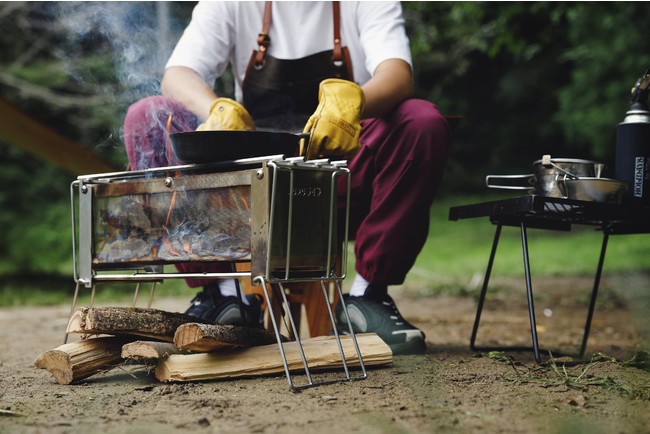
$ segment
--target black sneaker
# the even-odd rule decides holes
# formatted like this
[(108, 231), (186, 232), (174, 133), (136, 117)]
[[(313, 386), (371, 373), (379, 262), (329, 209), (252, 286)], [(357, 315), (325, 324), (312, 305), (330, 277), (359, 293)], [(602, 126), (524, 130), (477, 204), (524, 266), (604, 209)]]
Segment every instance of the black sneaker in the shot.
[[(425, 337), (424, 333), (405, 320), (398, 310), (391, 297), (386, 295), (379, 299), (364, 297), (351, 297), (345, 293), (344, 298), (354, 333), (374, 332), (389, 346), (394, 354), (416, 354), (424, 352), (426, 348)], [(340, 303), (336, 306), (336, 318), (338, 330), (343, 333), (349, 333), (349, 329), (347, 319)]]
[(217, 285), (206, 287), (193, 298), (190, 306), (184, 314), (213, 322), (218, 324), (242, 326), (256, 328), (263, 328), (263, 313), (261, 307), (261, 301), (257, 295), (248, 295), (249, 306), (245, 304), (236, 296), (222, 296)]

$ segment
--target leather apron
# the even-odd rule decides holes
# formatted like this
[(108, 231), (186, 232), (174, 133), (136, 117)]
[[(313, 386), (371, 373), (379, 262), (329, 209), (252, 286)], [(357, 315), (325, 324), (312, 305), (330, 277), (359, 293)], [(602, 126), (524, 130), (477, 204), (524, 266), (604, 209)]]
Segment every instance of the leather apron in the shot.
[(340, 35), (340, 6), (338, 1), (333, 2), (334, 40), (334, 48), (298, 59), (282, 60), (269, 55), (267, 51), (270, 42), (269, 31), (271, 23), (272, 2), (267, 1), (264, 12), (263, 27), (257, 41), (259, 49), (253, 51), (247, 69), (243, 85), (243, 102), (259, 129), (272, 129), (301, 132), (308, 119), (317, 107), (319, 86), (321, 81), (328, 78), (337, 78), (353, 80), (352, 66), (347, 47), (342, 47)]

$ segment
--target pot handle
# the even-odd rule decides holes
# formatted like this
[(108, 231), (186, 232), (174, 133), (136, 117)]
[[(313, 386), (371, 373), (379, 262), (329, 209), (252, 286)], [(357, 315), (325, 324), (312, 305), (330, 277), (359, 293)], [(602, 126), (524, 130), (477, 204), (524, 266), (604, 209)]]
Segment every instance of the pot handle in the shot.
[(562, 177), (560, 174), (556, 174), (555, 178), (555, 182), (561, 194), (563, 199), (568, 199), (568, 190), (566, 186), (566, 179), (569, 178), (565, 173)]
[[(530, 185), (535, 182), (535, 178), (533, 174), (525, 174), (521, 175), (490, 175), (486, 176), (485, 181), (487, 187), (490, 188), (502, 189), (519, 190), (534, 190), (534, 186)], [(500, 180), (504, 182), (515, 180), (514, 185), (508, 185), (494, 184), (492, 180)], [(519, 180), (526, 180), (527, 185), (517, 185)]]

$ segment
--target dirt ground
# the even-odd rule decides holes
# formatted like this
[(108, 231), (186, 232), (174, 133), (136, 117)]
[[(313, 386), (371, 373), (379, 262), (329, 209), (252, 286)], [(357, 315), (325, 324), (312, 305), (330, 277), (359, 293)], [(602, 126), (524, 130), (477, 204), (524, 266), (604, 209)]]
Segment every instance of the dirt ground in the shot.
[[(628, 275), (604, 279), (594, 319), (585, 361), (567, 366), (558, 358), (539, 367), (528, 352), (474, 353), (467, 348), (476, 309), (476, 297), (423, 296), (415, 288), (399, 287), (393, 294), (403, 314), (426, 332), (428, 348), (425, 355), (395, 357), (392, 366), (370, 370), (366, 380), (319, 386), (292, 393), (284, 376), (188, 383), (160, 383), (141, 365), (127, 365), (93, 377), (77, 385), (58, 385), (49, 372), (32, 367), (36, 356), (61, 344), (70, 306), (0, 309), (0, 433), (67, 433), (72, 432), (143, 433), (200, 432), (211, 433), (332, 433), (339, 432), (384, 433), (473, 432), (496, 433), (633, 433), (648, 432), (650, 424), (650, 374), (647, 361), (641, 358), (649, 348), (648, 316), (650, 275)], [(547, 279), (535, 287), (540, 339), (543, 347), (576, 350), (581, 340), (591, 279)], [(531, 344), (523, 282), (495, 281), (495, 290), (490, 293), (479, 332), (478, 343)], [(152, 307), (174, 311), (184, 310), (187, 300), (159, 299)]]

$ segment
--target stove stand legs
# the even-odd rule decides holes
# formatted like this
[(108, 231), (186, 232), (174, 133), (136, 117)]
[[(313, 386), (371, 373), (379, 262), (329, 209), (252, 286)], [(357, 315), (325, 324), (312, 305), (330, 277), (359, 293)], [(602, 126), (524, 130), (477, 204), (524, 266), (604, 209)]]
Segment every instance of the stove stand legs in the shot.
[[(70, 311), (68, 318), (69, 321), (76, 309), (76, 305), (78, 298), (81, 282), (77, 280), (74, 293)], [(63, 344), (67, 344), (68, 338), (68, 334), (66, 329), (66, 333), (65, 331), (64, 336)], [(66, 328), (67, 330), (67, 325)]]
[[(336, 383), (346, 381), (359, 380), (367, 378), (367, 373), (363, 359), (356, 337), (353, 331), (350, 335), (362, 374), (356, 377), (351, 377), (349, 363), (351, 358), (354, 362), (355, 357), (346, 356), (341, 338), (336, 327), (335, 318), (325, 280), (320, 282), (324, 295), (329, 317), (332, 323), (335, 338), (344, 372), (344, 377), (330, 380), (315, 381), (310, 369), (308, 357), (305, 353), (297, 326), (292, 314), (286, 293), (281, 283), (279, 283), (282, 300), (277, 302), (283, 304), (285, 313), (289, 319), (287, 327), (291, 327), (291, 331), (296, 340), (295, 342), (300, 358), (300, 362), (295, 361), (291, 363), (288, 359), (280, 329), (280, 325), (273, 314), (269, 315), (277, 340), (289, 387), (294, 390), (302, 389), (318, 385)], [(268, 288), (269, 283), (262, 277), (254, 278), (254, 283), (261, 285), (270, 311), (272, 300)], [(305, 384), (296, 384), (292, 372), (303, 370), (306, 380)], [(347, 317), (347, 309), (343, 301), (342, 289), (339, 281), (335, 281), (340, 300), (349, 324), (349, 317)], [(302, 364), (302, 369), (295, 366)]]
[[(513, 351), (533, 351), (535, 359), (538, 364), (542, 364), (541, 355), (537, 331), (534, 302), (526, 226), (522, 221), (520, 225), (526, 287), (529, 317), (531, 331), (532, 347), (508, 346), (476, 346), (476, 339), (493, 266), (502, 228), (502, 224), (497, 224), (491, 252), (478, 302), (476, 315), (470, 340), (470, 350), (475, 351), (508, 350)], [(603, 240), (596, 272), (580, 349), (578, 357), (582, 358), (585, 353), (600, 283), (609, 236), (608, 228), (604, 228)]]

